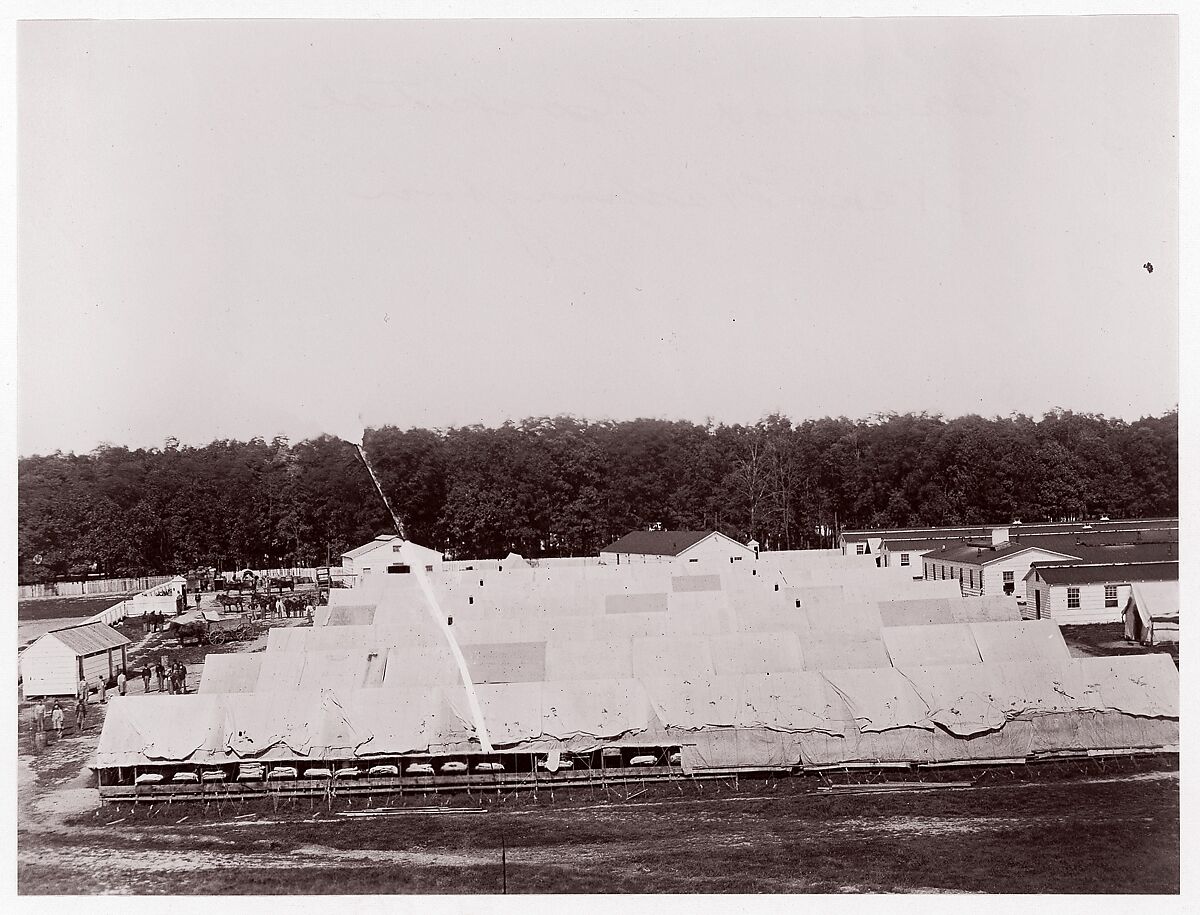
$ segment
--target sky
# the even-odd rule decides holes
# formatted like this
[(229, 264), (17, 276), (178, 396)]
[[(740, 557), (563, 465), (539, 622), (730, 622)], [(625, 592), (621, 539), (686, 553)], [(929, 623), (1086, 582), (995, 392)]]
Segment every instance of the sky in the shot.
[(18, 452), (89, 451), (102, 442), (138, 447), (284, 434), (296, 440), (325, 432), (355, 437), (366, 424), (439, 427), (565, 413), (597, 420), (646, 416), (750, 423), (775, 410), (796, 418), (912, 411), (1036, 415), (1056, 407), (1134, 419), (1178, 404), (1178, 43), (1173, 16), (942, 19), (341, 22), (335, 21), (25, 22), (18, 25)]

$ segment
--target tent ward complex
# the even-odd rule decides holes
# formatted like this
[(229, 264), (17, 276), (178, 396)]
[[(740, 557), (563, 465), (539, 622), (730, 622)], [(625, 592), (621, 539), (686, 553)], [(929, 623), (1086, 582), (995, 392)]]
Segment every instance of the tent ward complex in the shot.
[(389, 557), (399, 573), (362, 576), (356, 588), (334, 589), (310, 626), (273, 628), (264, 652), (208, 655), (197, 695), (120, 697), (111, 703), (94, 762), (106, 800), (279, 791), (377, 791), (609, 779), (701, 777), (736, 772), (804, 772), (846, 768), (972, 765), (1109, 754), (1178, 751), (1178, 672), (1166, 654), (1073, 659), (1052, 620), (1024, 620), (1009, 596), (963, 597), (958, 582), (914, 578), (910, 569), (878, 567), (872, 558), (830, 550), (750, 553), (737, 561), (711, 556), (676, 563), (526, 560), (443, 563), (439, 554), (397, 538)]

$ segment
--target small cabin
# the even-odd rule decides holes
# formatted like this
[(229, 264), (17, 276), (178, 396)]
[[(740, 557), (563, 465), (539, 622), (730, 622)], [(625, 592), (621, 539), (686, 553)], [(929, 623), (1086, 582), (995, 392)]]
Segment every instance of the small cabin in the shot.
[(127, 663), (127, 646), (131, 644), (130, 639), (104, 623), (94, 622), (48, 632), (37, 639), (20, 655), (19, 666), (25, 698), (76, 695), (79, 679), (85, 679), (93, 687), (98, 677), (103, 677), (110, 683)]

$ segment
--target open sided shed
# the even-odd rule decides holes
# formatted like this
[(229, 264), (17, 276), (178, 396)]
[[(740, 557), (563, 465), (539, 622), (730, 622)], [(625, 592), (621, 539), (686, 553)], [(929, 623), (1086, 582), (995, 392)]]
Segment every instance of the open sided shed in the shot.
[(130, 639), (106, 624), (97, 622), (51, 631), (41, 636), (20, 655), (20, 669), (25, 697), (68, 696), (76, 694), (80, 679), (85, 679), (93, 685), (99, 675), (111, 681), (126, 664), (126, 652)]

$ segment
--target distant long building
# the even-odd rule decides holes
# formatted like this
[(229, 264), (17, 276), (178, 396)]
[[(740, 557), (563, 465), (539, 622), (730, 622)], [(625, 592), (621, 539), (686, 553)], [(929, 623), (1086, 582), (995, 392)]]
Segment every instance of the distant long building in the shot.
[[(911, 567), (914, 578), (957, 581), (964, 596), (1003, 594), (1027, 598), (1027, 615), (1036, 618), (1052, 617), (1062, 622), (1095, 622), (1118, 615), (1143, 567), (1154, 566), (1156, 580), (1178, 578), (1178, 518), (1083, 521), (1070, 523), (989, 526), (847, 531), (841, 536), (841, 551), (848, 555), (872, 555), (880, 567)], [(1102, 605), (1089, 607), (1076, 587), (1059, 601), (1047, 602), (1029, 576), (1033, 568), (1082, 565), (1095, 569), (1097, 587), (1103, 588)], [(1045, 589), (1046, 581), (1037, 579)]]

